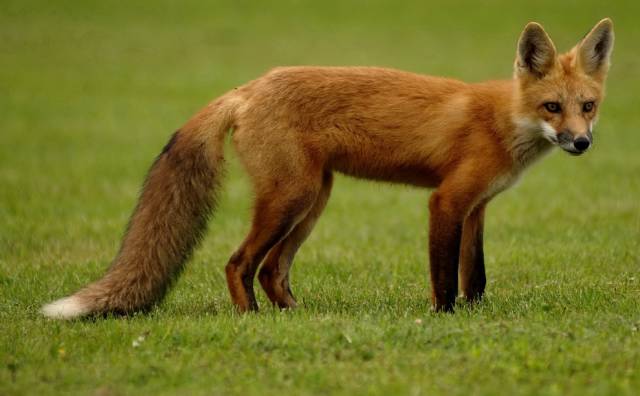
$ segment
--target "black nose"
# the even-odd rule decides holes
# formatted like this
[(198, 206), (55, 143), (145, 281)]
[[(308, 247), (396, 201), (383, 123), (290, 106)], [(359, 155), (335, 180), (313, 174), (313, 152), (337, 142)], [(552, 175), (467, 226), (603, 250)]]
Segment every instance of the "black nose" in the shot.
[(591, 144), (589, 139), (581, 136), (581, 137), (576, 138), (573, 143), (575, 148), (580, 151), (584, 151), (588, 149), (590, 145)]

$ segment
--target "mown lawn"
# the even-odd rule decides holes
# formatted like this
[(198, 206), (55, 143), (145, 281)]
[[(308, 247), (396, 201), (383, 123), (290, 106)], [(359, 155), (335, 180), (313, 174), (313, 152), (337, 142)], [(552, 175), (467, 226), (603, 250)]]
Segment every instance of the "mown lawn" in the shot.
[[(640, 2), (561, 2), (544, 0), (530, 4), (492, 1), (463, 3), (303, 1), (136, 2), (4, 1), (0, 5), (0, 394), (233, 394), (240, 395), (287, 394), (550, 394), (567, 395), (636, 394), (640, 388), (640, 179), (639, 80)], [(69, 293), (102, 274), (115, 253), (146, 170), (172, 132), (207, 101), (279, 64), (378, 65), (475, 81), (510, 77), (517, 36), (528, 20), (542, 21), (560, 49), (569, 49), (599, 18), (613, 17), (617, 34), (610, 80), (593, 151), (579, 159), (555, 152), (531, 169), (518, 186), (497, 198), (489, 207), (485, 239), (489, 284), (485, 302), (474, 308), (460, 306), (454, 316), (429, 313), (427, 271), (427, 191), (339, 178), (326, 212), (298, 256), (293, 271), (293, 289), (302, 306), (294, 312), (280, 312), (269, 307), (261, 293), (261, 313), (239, 316), (233, 312), (224, 282), (223, 265), (248, 230), (251, 193), (247, 180), (228, 149), (230, 162), (222, 205), (204, 242), (167, 299), (148, 315), (69, 322), (47, 321), (37, 313), (41, 304)]]

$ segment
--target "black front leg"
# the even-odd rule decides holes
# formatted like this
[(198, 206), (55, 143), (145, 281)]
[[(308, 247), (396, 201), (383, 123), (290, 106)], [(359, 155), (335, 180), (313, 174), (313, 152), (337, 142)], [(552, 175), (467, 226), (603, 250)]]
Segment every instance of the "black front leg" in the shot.
[(460, 267), (460, 283), (463, 295), (470, 302), (476, 302), (482, 299), (486, 284), (486, 280), (483, 247), (483, 233), (485, 209), (486, 205), (482, 203), (475, 208), (466, 218), (463, 226), (459, 265)]
[(453, 312), (458, 289), (458, 266), (463, 222), (463, 218), (457, 214), (448, 198), (435, 191), (430, 200), (430, 216), (429, 249), (432, 292), (432, 306), (435, 311)]

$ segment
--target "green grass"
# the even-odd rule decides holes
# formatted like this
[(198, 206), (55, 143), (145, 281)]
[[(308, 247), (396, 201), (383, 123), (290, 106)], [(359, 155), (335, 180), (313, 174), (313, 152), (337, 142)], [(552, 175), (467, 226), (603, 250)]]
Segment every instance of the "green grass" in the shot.
[[(0, 10), (0, 394), (426, 394), (547, 394), (568, 395), (634, 394), (640, 387), (640, 137), (638, 120), (640, 8), (637, 2), (544, 1), (530, 5), (493, 1), (456, 3), (304, 1), (136, 2), (3, 1)], [(223, 201), (203, 244), (166, 300), (148, 315), (57, 323), (39, 316), (40, 305), (71, 292), (102, 274), (115, 253), (147, 168), (172, 132), (210, 99), (276, 65), (306, 64), (387, 66), (475, 81), (510, 76), (517, 35), (528, 20), (543, 22), (559, 47), (566, 50), (604, 15), (615, 19), (617, 39), (607, 95), (593, 151), (578, 159), (556, 152), (533, 167), (516, 187), (497, 198), (489, 207), (485, 238), (489, 284), (485, 301), (475, 308), (459, 307), (455, 315), (430, 314), (428, 300), (426, 190), (338, 178), (327, 210), (297, 258), (292, 274), (294, 291), (302, 305), (296, 312), (277, 312), (260, 295), (261, 313), (239, 316), (233, 312), (224, 282), (223, 265), (249, 228), (250, 186), (231, 154)]]

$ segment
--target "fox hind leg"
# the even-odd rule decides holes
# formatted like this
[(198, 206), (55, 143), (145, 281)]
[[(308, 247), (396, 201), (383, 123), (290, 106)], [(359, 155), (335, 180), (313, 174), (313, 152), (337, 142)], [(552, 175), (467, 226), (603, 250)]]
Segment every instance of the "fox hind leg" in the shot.
[(251, 230), (241, 245), (230, 259), (225, 269), (228, 285), (232, 300), (240, 312), (258, 309), (253, 287), (253, 282), (257, 268), (267, 253), (290, 233), (294, 228), (307, 214), (311, 210), (320, 189), (320, 177), (310, 177), (315, 173), (310, 171), (304, 178), (296, 178), (297, 183), (267, 182), (262, 185), (287, 185), (287, 188), (265, 190), (257, 187), (257, 195)]
[(294, 308), (296, 305), (296, 301), (291, 291), (289, 283), (289, 271), (292, 265), (293, 259), (297, 251), (309, 235), (325, 207), (329, 197), (333, 181), (333, 177), (331, 172), (326, 172), (323, 176), (322, 186), (312, 207), (304, 219), (298, 224), (294, 228), (289, 235), (270, 250), (260, 269), (258, 277), (261, 285), (271, 302), (281, 308)]

